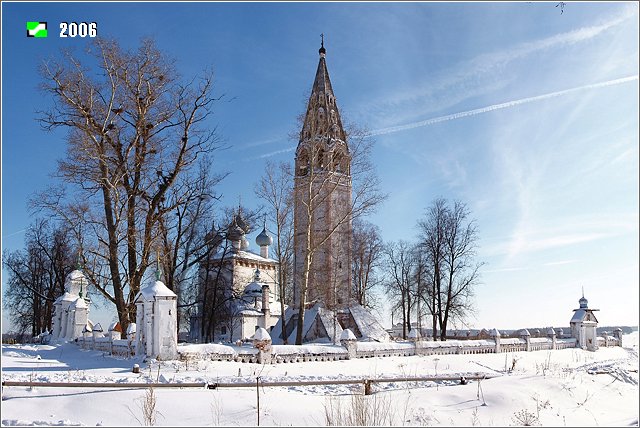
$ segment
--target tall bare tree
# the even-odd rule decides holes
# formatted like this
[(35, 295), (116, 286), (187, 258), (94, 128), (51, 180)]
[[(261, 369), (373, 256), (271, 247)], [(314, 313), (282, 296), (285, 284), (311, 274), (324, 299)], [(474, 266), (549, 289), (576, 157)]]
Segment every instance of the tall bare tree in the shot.
[(378, 272), (379, 267), (382, 260), (384, 243), (383, 243), (378, 226), (361, 219), (357, 219), (353, 222), (352, 249), (353, 262), (352, 266), (354, 295), (357, 302), (362, 306), (373, 308), (377, 306), (374, 293), (375, 289), (382, 282)]
[(419, 226), (422, 231), (423, 238), (419, 245), (425, 250), (430, 269), (432, 315), (437, 320), (440, 331), (440, 340), (446, 340), (448, 322), (455, 318), (461, 320), (473, 312), (473, 304), (474, 288), (479, 282), (479, 269), (484, 263), (475, 261), (477, 245), (477, 227), (475, 221), (469, 218), (470, 212), (466, 205), (460, 201), (454, 201), (451, 206), (444, 198), (437, 198), (427, 210), (424, 218), (419, 221)]
[(3, 266), (8, 274), (6, 286), (4, 290), (3, 306), (14, 323), (20, 334), (29, 332), (34, 336), (46, 330), (52, 330), (53, 304), (56, 299), (64, 293), (64, 283), (66, 275), (72, 270), (73, 252), (67, 230), (59, 225), (53, 224), (46, 220), (38, 219), (30, 225), (25, 235), (25, 249), (15, 251), (5, 251), (3, 255)]
[(407, 334), (411, 329), (411, 314), (413, 307), (414, 297), (416, 292), (414, 272), (416, 267), (416, 263), (415, 250), (413, 245), (406, 241), (401, 240), (396, 242), (391, 242), (386, 245), (384, 250), (385, 256), (386, 276), (387, 274), (386, 287), (387, 293), (390, 297), (398, 299), (396, 305), (402, 314), (403, 338), (407, 339)]
[[(215, 149), (217, 142), (215, 130), (208, 129), (208, 120), (214, 104), (212, 73), (205, 73), (203, 77), (183, 83), (170, 61), (150, 40), (144, 40), (136, 51), (124, 51), (115, 40), (95, 39), (87, 50), (87, 56), (81, 57), (66, 51), (60, 60), (45, 62), (42, 67), (43, 91), (53, 99), (53, 108), (41, 113), (40, 121), (44, 129), (67, 128), (67, 157), (59, 162), (57, 176), (73, 187), (87, 205), (97, 209), (91, 213), (91, 226), (96, 236), (95, 247), (91, 255), (95, 270), (90, 279), (99, 291), (115, 304), (122, 327), (126, 329), (129, 322), (135, 320), (135, 306), (132, 301), (140, 288), (146, 269), (152, 261), (160, 219), (176, 210), (176, 203), (166, 199), (181, 177), (194, 166), (199, 158)], [(65, 205), (57, 205), (60, 211), (65, 209)]]
[(215, 216), (214, 205), (219, 199), (215, 187), (227, 174), (212, 174), (210, 160), (205, 158), (200, 162), (196, 177), (189, 175), (181, 178), (171, 190), (168, 197), (170, 205), (175, 206), (172, 214), (161, 217), (159, 223), (160, 257), (165, 284), (177, 294), (178, 306), (178, 328), (186, 326), (184, 321), (188, 319), (187, 313), (191, 307), (192, 298), (187, 287), (197, 281), (199, 263), (206, 257), (208, 250), (207, 234)]
[[(293, 264), (293, 201), (292, 172), (289, 164), (285, 163), (275, 164), (267, 161), (264, 174), (260, 179), (255, 189), (255, 194), (266, 203), (269, 217), (275, 227), (275, 242), (274, 251), (278, 266), (278, 276), (276, 280), (280, 299), (281, 313), (281, 323), (284, 329), (286, 322), (285, 305), (290, 298), (288, 288), (291, 282)], [(283, 343), (287, 344), (287, 336), (283, 333)]]

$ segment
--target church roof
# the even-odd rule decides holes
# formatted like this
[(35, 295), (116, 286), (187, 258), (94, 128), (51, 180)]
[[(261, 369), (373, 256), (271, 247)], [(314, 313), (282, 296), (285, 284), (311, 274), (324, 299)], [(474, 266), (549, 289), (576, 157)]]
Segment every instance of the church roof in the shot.
[(62, 296), (58, 297), (54, 303), (57, 303), (61, 301), (67, 301), (71, 302), (75, 301), (78, 297), (79, 296), (76, 296), (67, 291)]
[(87, 309), (88, 307), (85, 301), (82, 297), (78, 297), (71, 305), (78, 309), (83, 309), (81, 308)]
[(346, 138), (335, 97), (332, 87), (326, 63), (325, 56), (326, 51), (322, 43), (319, 61), (308, 105), (300, 140), (301, 142), (313, 137), (320, 136), (329, 135), (346, 143)]
[(233, 258), (243, 260), (249, 260), (269, 264), (275, 264), (276, 260), (269, 258), (265, 258), (259, 255), (249, 251), (240, 250), (234, 251), (227, 249), (223, 257), (223, 251), (219, 251), (212, 259), (214, 260), (218, 260), (222, 258), (227, 259), (231, 259)]
[(86, 279), (84, 273), (81, 271), (77, 269), (75, 270), (74, 270), (67, 275), (67, 280)]
[(138, 301), (138, 299), (141, 295), (145, 300), (150, 300), (155, 297), (177, 297), (175, 293), (168, 288), (162, 281), (156, 280), (155, 282), (150, 284), (143, 288), (141, 288), (134, 301)]

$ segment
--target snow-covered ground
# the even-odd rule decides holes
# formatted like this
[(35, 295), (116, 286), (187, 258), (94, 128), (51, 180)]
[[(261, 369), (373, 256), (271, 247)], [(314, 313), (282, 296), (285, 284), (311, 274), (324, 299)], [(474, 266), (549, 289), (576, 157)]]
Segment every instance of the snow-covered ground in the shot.
[[(372, 396), (362, 396), (362, 385), (334, 385), (277, 387), (205, 389), (154, 388), (156, 403), (150, 414), (156, 416), (156, 424), (168, 426), (254, 426), (258, 424), (272, 426), (323, 426), (328, 424), (327, 412), (333, 422), (345, 422), (355, 407), (377, 409), (364, 424), (465, 426), (506, 426), (527, 423), (548, 426), (638, 426), (638, 331), (623, 337), (624, 348), (604, 348), (592, 353), (575, 349), (497, 354), (395, 357), (266, 365), (230, 362), (144, 362), (140, 359), (122, 359), (106, 356), (101, 352), (80, 350), (75, 344), (57, 345), (2, 345), (2, 381), (89, 382), (255, 382), (258, 375), (262, 381), (281, 381), (459, 374), (480, 372), (499, 376), (479, 382), (471, 381), (464, 385), (457, 382), (386, 383), (374, 384)], [(148, 389), (102, 388), (6, 387), (2, 391), (2, 425), (113, 426), (139, 426), (145, 424), (144, 411)], [(133, 364), (140, 364), (140, 374), (132, 373)]]

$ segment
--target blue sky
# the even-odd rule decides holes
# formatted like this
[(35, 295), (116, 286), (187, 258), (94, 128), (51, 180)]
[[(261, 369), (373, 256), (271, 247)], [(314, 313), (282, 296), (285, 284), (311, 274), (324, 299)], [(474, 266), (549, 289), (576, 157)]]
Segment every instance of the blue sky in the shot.
[[(155, 37), (159, 48), (175, 59), (178, 70), (187, 78), (213, 66), (218, 94), (225, 95), (211, 120), (229, 149), (217, 153), (212, 169), (232, 172), (219, 187), (225, 205), (243, 204), (258, 207), (252, 191), (268, 160), (293, 161), (295, 143), (287, 137), (296, 127), (296, 118), (303, 110), (317, 65), (320, 34), (324, 32), (328, 67), (342, 117), (368, 128), (375, 139), (374, 160), (388, 201), (369, 220), (380, 226), (384, 240), (417, 240), (416, 222), (433, 199), (440, 196), (467, 202), (480, 231), (478, 259), (486, 262), (477, 292), (477, 317), (468, 321), (471, 327), (567, 326), (583, 287), (602, 324), (638, 325), (638, 62), (638, 3), (567, 3), (562, 14), (555, 2), (473, 3), (114, 3), (2, 3), (2, 249), (21, 249), (25, 229), (32, 220), (25, 204), (32, 193), (45, 188), (65, 147), (65, 131), (47, 133), (39, 129), (34, 112), (49, 103), (38, 90), (37, 65), (66, 46), (81, 49), (89, 39), (58, 37), (60, 21), (97, 22), (99, 35), (115, 37), (126, 47), (136, 47), (143, 36)], [(48, 21), (48, 39), (26, 38), (25, 21)]]

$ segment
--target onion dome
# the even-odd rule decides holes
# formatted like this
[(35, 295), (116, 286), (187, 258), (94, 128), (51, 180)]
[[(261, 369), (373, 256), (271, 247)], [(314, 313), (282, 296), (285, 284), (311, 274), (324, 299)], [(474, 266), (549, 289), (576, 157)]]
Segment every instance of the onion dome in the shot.
[(581, 309), (587, 309), (588, 307), (588, 301), (584, 296), (579, 299), (579, 304)]
[(249, 242), (244, 235), (241, 238), (241, 242), (240, 249), (244, 251), (247, 251), (249, 248)]
[(272, 245), (273, 241), (273, 237), (269, 236), (266, 230), (266, 226), (264, 226), (262, 231), (256, 238), (256, 243), (259, 247), (268, 246)]
[(248, 297), (256, 297), (261, 296), (262, 292), (262, 285), (258, 283), (254, 282), (250, 282), (245, 288), (244, 291), (244, 295)]
[(244, 230), (238, 225), (235, 218), (234, 219), (234, 220), (229, 227), (227, 236), (228, 240), (233, 241), (240, 241), (244, 234)]
[(259, 269), (256, 269), (253, 281), (246, 286), (243, 293), (247, 297), (260, 297), (262, 294), (262, 288), (264, 284), (260, 280), (260, 273)]
[(236, 223), (234, 224), (239, 227), (245, 234), (249, 232), (250, 230), (250, 226), (248, 222), (243, 217), (241, 208), (239, 205), (237, 213), (234, 216), (232, 223)]

